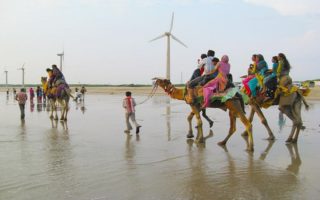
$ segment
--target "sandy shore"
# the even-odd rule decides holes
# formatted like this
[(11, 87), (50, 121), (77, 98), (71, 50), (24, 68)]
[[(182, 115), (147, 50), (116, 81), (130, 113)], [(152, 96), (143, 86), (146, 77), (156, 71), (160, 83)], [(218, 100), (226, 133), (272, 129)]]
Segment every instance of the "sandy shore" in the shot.
[[(111, 94), (123, 94), (127, 91), (131, 91), (133, 94), (134, 95), (149, 95), (152, 90), (152, 87), (87, 87), (87, 89), (88, 93), (92, 93)], [(310, 87), (311, 91), (307, 99), (312, 100), (320, 100), (320, 87), (313, 87), (315, 88), (311, 88)], [(165, 95), (165, 92), (160, 88), (159, 87), (156, 91), (155, 95)]]
[[(88, 93), (95, 94), (107, 94), (111, 95), (116, 94), (125, 94), (126, 91), (131, 91), (133, 95), (137, 96), (138, 95), (149, 95), (152, 91), (152, 87), (111, 87), (113, 86), (105, 87), (93, 87), (87, 86), (89, 87), (86, 87)], [(311, 92), (307, 98), (309, 100), (320, 100), (320, 87), (313, 87), (315, 88), (310, 88), (311, 90)], [(159, 87), (156, 91), (155, 95), (165, 95), (165, 92), (160, 88)], [(7, 90), (3, 87), (0, 87), (0, 92), (4, 92)], [(74, 91), (74, 89), (72, 86), (72, 90)], [(11, 89), (10, 93), (12, 91)]]

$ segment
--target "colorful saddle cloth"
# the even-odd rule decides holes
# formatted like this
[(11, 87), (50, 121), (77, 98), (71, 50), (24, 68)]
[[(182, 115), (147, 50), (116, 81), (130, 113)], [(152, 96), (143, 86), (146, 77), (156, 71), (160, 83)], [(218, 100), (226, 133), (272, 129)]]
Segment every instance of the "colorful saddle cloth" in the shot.
[[(232, 87), (234, 88), (229, 88), (222, 92), (213, 93), (210, 97), (210, 103), (212, 103), (216, 101), (220, 101), (222, 103), (226, 102), (227, 100), (231, 99), (237, 95), (238, 94), (240, 94), (245, 104), (247, 104), (249, 101), (249, 97), (243, 92), (238, 89), (238, 87)], [(203, 97), (201, 96), (199, 97), (198, 97), (200, 102), (202, 103), (203, 101)]]

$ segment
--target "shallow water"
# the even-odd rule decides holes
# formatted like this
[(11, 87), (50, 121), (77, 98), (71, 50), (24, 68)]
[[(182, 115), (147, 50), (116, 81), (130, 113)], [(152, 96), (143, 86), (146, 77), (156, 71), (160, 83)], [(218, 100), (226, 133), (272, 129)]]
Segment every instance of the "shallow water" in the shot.
[[(0, 93), (0, 199), (92, 199), (96, 200), (105, 199), (318, 199), (320, 192), (319, 132), (319, 118), (320, 102), (310, 102), (312, 108), (308, 111), (303, 110), (302, 115), (306, 129), (302, 131), (298, 145), (284, 145), (291, 129), (291, 121), (285, 117), (285, 122), (279, 123), (277, 106), (264, 111), (277, 140), (273, 142), (266, 141), (267, 132), (256, 117), (253, 123), (255, 150), (253, 154), (245, 152), (246, 144), (240, 133), (245, 129), (238, 120), (238, 129), (224, 149), (215, 144), (226, 136), (229, 126), (228, 113), (212, 108), (206, 112), (215, 122), (211, 131), (207, 122), (203, 122), (206, 141), (204, 145), (198, 145), (186, 138), (188, 126), (186, 118), (189, 112), (188, 106), (181, 101), (172, 100), (169, 104), (167, 97), (154, 97), (145, 103), (137, 106), (136, 120), (142, 125), (140, 136), (124, 134), (125, 125), (122, 104), (122, 96), (114, 95), (87, 95), (84, 104), (72, 102), (67, 123), (51, 121), (47, 110), (40, 105), (30, 106), (29, 101), (26, 107), (26, 119), (24, 123), (19, 120), (19, 107), (11, 96), (7, 100), (4, 93)], [(138, 95), (136, 101), (141, 102), (147, 97)]]

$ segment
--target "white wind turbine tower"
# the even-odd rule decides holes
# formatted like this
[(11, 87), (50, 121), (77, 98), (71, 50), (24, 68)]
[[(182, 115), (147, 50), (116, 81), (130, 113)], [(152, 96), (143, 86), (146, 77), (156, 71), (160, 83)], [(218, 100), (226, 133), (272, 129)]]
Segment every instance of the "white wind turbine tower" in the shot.
[(25, 67), (24, 69), (25, 64), (25, 62), (20, 69), (19, 67), (18, 70), (22, 70), (22, 88), (24, 88), (25, 84)]
[(6, 80), (6, 88), (8, 88), (8, 70), (5, 69), (4, 74), (5, 72)]
[(62, 66), (64, 59), (64, 49), (62, 53), (59, 53), (56, 55), (60, 57), (60, 70), (62, 73)]
[(170, 37), (175, 40), (179, 43), (187, 48), (187, 46), (171, 33), (173, 27), (174, 13), (172, 13), (172, 18), (170, 27), (169, 31), (149, 41), (150, 42), (154, 41), (163, 37), (167, 37), (167, 53), (166, 70), (166, 77), (169, 81), (170, 79)]

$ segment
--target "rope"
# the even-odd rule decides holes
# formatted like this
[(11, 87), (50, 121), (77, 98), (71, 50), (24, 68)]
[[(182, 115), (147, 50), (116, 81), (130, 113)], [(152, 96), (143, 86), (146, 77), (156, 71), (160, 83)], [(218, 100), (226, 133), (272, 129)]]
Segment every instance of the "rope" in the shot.
[(153, 97), (158, 87), (158, 85), (154, 85), (153, 89), (151, 91), (147, 97), (147, 98), (142, 101), (142, 102), (136, 104), (139, 105), (140, 105), (146, 102), (151, 98)]

